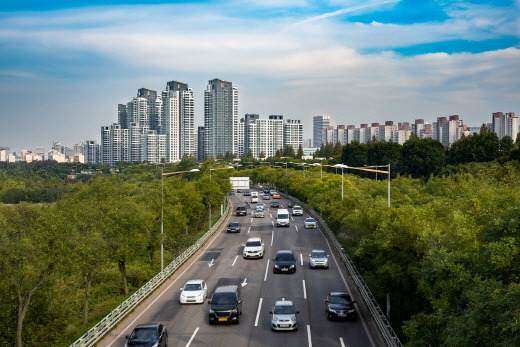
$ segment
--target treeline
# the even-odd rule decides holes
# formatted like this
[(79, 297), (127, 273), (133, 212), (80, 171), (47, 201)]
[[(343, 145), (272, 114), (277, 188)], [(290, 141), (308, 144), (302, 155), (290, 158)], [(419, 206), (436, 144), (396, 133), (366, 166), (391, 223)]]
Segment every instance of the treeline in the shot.
[(364, 178), (350, 174), (345, 177), (345, 197), (341, 200), (341, 175), (324, 172), (320, 180), (320, 168), (310, 168), (306, 172), (263, 167), (243, 172), (259, 182), (269, 182), (301, 200), (323, 215), (348, 253), (352, 258), (384, 311), (386, 306), (386, 295), (391, 294), (391, 323), (407, 346), (520, 346), (520, 164), (515, 160), (504, 163), (499, 161), (447, 166), (448, 176), (434, 176), (427, 180), (401, 176), (391, 181), (391, 207), (387, 208), (387, 182)]
[[(0, 162), (0, 203), (9, 204), (16, 204), (23, 201), (34, 203), (44, 203), (55, 202), (68, 192), (70, 185), (78, 181), (86, 182), (95, 175), (107, 174), (111, 171), (108, 166), (99, 164), (95, 165), (62, 163), (58, 163), (49, 159), (48, 161), (37, 161), (30, 163), (21, 162), (15, 163)], [(70, 174), (74, 174), (75, 179), (68, 179)], [(81, 174), (82, 171), (89, 171), (89, 174)]]
[[(208, 208), (212, 207), (214, 220), (219, 218), (220, 207), (230, 189), (228, 169), (213, 173), (210, 179), (207, 163), (199, 172), (164, 177), (164, 234), (160, 234), (161, 216), (161, 168), (148, 165), (133, 166), (117, 175), (94, 176), (85, 183), (80, 181), (70, 185), (61, 198), (50, 204), (31, 204), (24, 202), (13, 205), (0, 205), (0, 327), (0, 346), (64, 346), (69, 345), (160, 270), (160, 243), (164, 243), (166, 265), (203, 234), (208, 227)], [(165, 172), (179, 170), (177, 165), (166, 167)]]
[[(369, 141), (366, 145), (355, 141), (342, 146), (338, 142), (335, 146), (332, 142), (322, 146), (315, 153), (315, 158), (332, 158), (331, 162), (344, 164), (355, 167), (390, 164), (392, 171), (392, 177), (399, 175), (410, 176), (416, 178), (442, 174), (447, 165), (454, 165), (472, 162), (487, 162), (495, 160), (505, 161), (510, 160), (520, 160), (520, 135), (515, 144), (509, 135), (499, 139), (497, 135), (490, 131), (488, 127), (483, 126), (479, 133), (463, 137), (452, 144), (449, 148), (445, 148), (439, 141), (427, 138), (423, 139), (413, 136), (402, 145), (393, 142), (377, 141)], [(370, 177), (365, 173), (355, 173), (363, 177)]]

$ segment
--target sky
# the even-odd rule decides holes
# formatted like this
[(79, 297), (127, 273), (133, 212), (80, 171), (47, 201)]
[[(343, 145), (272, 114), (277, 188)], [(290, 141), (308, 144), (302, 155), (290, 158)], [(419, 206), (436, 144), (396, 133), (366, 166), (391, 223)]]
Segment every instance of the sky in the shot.
[(49, 151), (54, 140), (69, 147), (86, 140), (100, 141), (100, 128), (117, 122), (117, 105), (131, 101), (141, 87), (161, 92), (171, 80), (187, 83), (194, 91), (196, 126), (203, 126), (203, 96), (209, 80), (217, 78), (232, 82), (239, 89), (239, 114), (256, 113), (265, 118), (273, 114), (303, 121), (304, 138), (312, 138), (312, 116), (329, 114), (332, 126), (391, 121), (412, 123), (419, 117), (430, 123), (443, 116), (459, 115), (466, 125), (475, 126), (491, 122), (492, 112), (515, 112), (520, 116), (520, 0), (498, 1), (474, 0), (451, 1), (441, 0), (265, 0), (183, 1), (79, 0), (69, 1), (23, 0), (1, 2), (0, 10), (0, 147), (6, 146), (17, 152), (23, 149), (33, 150), (40, 146)]

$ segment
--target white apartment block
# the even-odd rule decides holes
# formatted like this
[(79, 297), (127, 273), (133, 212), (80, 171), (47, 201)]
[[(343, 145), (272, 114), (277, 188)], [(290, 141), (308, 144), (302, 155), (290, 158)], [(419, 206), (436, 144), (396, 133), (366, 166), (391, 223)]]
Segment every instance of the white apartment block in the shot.
[(283, 146), (284, 148), (291, 145), (296, 152), (301, 144), (303, 148), (303, 126), (300, 120), (286, 119), (283, 128)]
[(267, 119), (260, 119), (258, 115), (254, 114), (247, 114), (244, 121), (244, 153), (251, 152), (254, 158), (260, 158), (262, 153), (265, 157), (271, 157), (275, 155), (277, 150), (284, 148), (284, 125), (283, 116), (279, 115), (272, 115)]
[(313, 147), (317, 148), (321, 148), (322, 143), (326, 143), (323, 138), (324, 138), (324, 131), (329, 125), (330, 127), (330, 116), (322, 115), (318, 115), (314, 117), (313, 118)]
[(519, 126), (518, 117), (516, 117), (514, 112), (506, 113), (498, 112), (492, 113), (492, 131), (497, 134), (499, 139), (503, 138), (504, 136), (508, 136), (512, 138), (513, 142), (515, 142), (517, 138), (519, 130)]
[(218, 79), (209, 80), (206, 91), (204, 93), (204, 126), (205, 130), (204, 147), (205, 158), (215, 158), (220, 155), (224, 155), (228, 153), (239, 155), (239, 145), (240, 141), (239, 136), (238, 97), (238, 89), (229, 82)]
[(146, 162), (154, 164), (158, 164), (162, 162), (163, 158), (166, 162), (167, 152), (167, 136), (163, 134), (159, 134), (155, 131), (151, 130), (141, 135), (141, 161)]

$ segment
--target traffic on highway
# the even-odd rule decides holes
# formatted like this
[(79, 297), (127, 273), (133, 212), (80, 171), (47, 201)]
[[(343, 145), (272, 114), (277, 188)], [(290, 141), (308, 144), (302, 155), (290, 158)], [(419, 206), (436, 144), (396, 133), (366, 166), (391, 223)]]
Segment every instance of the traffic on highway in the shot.
[[(369, 315), (359, 312), (361, 298), (357, 296), (329, 244), (318, 227), (304, 209), (282, 197), (274, 190), (251, 190), (252, 194), (238, 193), (229, 196), (232, 206), (232, 212), (217, 234), (150, 297), (99, 342), (98, 346), (147, 346), (146, 341), (135, 341), (133, 331), (138, 326), (152, 326), (162, 331), (158, 345), (181, 346), (338, 346), (379, 346), (378, 340), (368, 322)], [(275, 204), (270, 203), (266, 195), (271, 197), (276, 196)], [(154, 346), (156, 342), (151, 339), (149, 346)]]

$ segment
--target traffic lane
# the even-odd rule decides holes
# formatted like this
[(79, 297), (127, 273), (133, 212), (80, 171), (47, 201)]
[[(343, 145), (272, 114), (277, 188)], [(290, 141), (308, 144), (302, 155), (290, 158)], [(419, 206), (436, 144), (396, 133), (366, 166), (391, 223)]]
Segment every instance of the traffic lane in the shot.
[[(205, 310), (205, 319), (196, 334), (193, 338), (190, 345), (228, 346), (231, 338), (234, 344), (238, 346), (247, 346), (250, 334), (255, 322), (259, 296), (263, 283), (264, 275), (267, 262), (267, 258), (261, 259), (245, 259), (241, 256), (242, 248), (242, 244), (230, 241), (238, 239), (229, 239), (227, 245), (230, 250), (234, 249), (231, 255), (239, 256), (230, 268), (223, 268), (223, 272), (218, 274), (219, 280), (211, 289), (212, 292), (218, 286), (225, 282), (235, 281), (234, 284), (245, 284), (242, 288), (242, 309), (243, 313), (240, 317), (240, 323), (237, 325), (210, 325), (207, 321), (207, 311), (209, 307)], [(261, 233), (270, 234), (269, 226), (264, 223), (258, 225), (259, 229), (255, 235), (244, 235), (246, 238), (252, 236), (261, 236)], [(180, 335), (182, 339), (178, 341), (182, 343), (186, 336)]]

